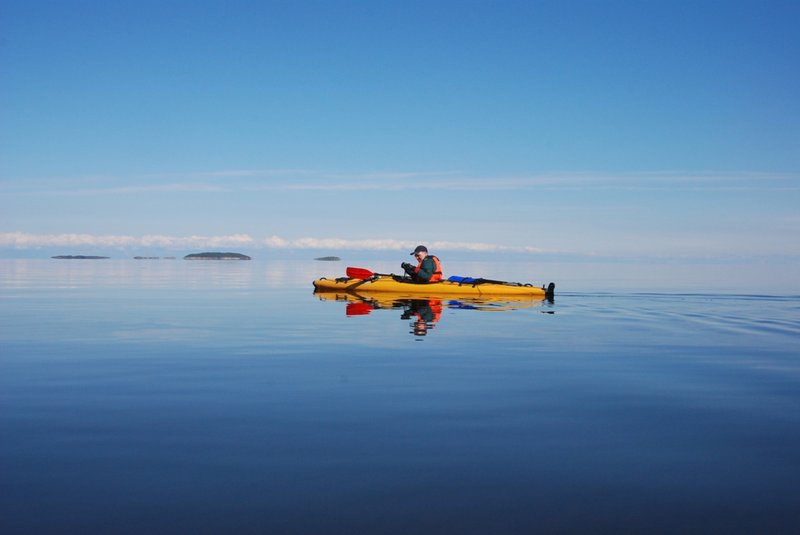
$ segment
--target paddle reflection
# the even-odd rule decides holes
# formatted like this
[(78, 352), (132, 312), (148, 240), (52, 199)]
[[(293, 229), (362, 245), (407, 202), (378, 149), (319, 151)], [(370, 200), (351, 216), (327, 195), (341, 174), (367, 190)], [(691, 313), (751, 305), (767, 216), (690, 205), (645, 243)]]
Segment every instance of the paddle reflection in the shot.
[(509, 311), (524, 308), (538, 307), (550, 302), (543, 299), (520, 298), (472, 299), (449, 299), (441, 297), (430, 298), (365, 295), (348, 292), (322, 292), (316, 291), (315, 296), (324, 301), (336, 301), (345, 303), (345, 312), (348, 317), (365, 316), (377, 311), (400, 311), (400, 319), (408, 322), (410, 329), (409, 334), (419, 337), (425, 336), (436, 327), (446, 309), (453, 309), (473, 311)]

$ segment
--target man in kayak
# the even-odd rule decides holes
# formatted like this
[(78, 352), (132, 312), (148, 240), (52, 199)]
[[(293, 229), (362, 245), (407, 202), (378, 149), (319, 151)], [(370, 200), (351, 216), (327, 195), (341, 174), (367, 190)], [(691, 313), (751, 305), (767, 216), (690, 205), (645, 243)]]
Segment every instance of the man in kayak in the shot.
[(426, 283), (440, 281), (442, 278), (442, 270), (440, 262), (436, 256), (428, 254), (427, 248), (423, 245), (418, 245), (410, 255), (417, 257), (418, 263), (417, 267), (405, 262), (401, 264), (401, 268), (416, 282)]

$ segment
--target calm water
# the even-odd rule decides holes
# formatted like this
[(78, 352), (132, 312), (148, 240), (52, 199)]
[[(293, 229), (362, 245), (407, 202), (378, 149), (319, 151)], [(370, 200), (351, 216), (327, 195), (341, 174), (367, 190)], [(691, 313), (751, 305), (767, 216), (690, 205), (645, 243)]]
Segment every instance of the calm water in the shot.
[[(444, 302), (431, 316), (424, 303), (321, 300), (310, 291), (313, 277), (341, 275), (344, 263), (1, 260), (0, 279), (0, 532), (11, 533), (614, 533), (797, 533), (800, 527), (800, 304), (798, 296), (570, 290), (559, 281), (555, 303), (494, 303)], [(495, 275), (490, 266), (475, 265), (463, 275)], [(416, 320), (426, 318), (424, 337)]]

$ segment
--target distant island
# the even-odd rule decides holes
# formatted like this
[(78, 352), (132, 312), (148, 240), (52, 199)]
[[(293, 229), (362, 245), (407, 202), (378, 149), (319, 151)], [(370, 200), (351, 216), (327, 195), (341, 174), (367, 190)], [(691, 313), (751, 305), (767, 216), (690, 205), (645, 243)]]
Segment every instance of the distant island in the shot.
[(221, 252), (206, 252), (202, 253), (190, 254), (184, 257), (185, 260), (251, 260), (251, 257), (239, 253)]
[(320, 261), (340, 261), (341, 259), (340, 257), (334, 256), (325, 256), (323, 257), (315, 258), (315, 260)]
[(78, 255), (57, 255), (50, 258), (57, 259), (67, 259), (88, 260), (103, 259), (107, 259), (110, 257), (102, 256)]
[(135, 256), (134, 259), (137, 260), (156, 260), (161, 258), (157, 256), (156, 256)]

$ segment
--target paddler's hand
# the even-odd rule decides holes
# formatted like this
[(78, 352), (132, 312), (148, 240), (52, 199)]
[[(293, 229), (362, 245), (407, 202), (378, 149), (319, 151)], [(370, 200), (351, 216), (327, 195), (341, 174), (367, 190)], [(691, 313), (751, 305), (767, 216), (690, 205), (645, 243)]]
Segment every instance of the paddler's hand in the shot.
[(405, 272), (409, 272), (413, 270), (413, 266), (410, 263), (404, 262), (402, 264), (401, 262), (401, 267)]

